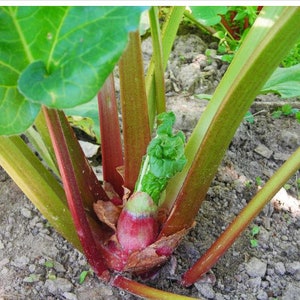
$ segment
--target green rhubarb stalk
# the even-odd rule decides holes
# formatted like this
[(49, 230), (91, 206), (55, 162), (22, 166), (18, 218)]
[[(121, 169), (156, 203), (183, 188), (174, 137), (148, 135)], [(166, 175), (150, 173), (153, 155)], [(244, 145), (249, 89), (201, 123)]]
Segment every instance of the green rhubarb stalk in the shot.
[(58, 232), (79, 250), (83, 251), (78, 237), (75, 230), (70, 212), (68, 208), (64, 191), (62, 187), (53, 175), (42, 163), (38, 158), (28, 147), (22, 139), (18, 136), (12, 136), (8, 137), (4, 136), (0, 136), (0, 164), (30, 200), (38, 209)]
[(222, 234), (207, 251), (196, 263), (196, 264), (183, 275), (182, 283), (186, 286), (190, 286), (209, 270), (234, 242), (259, 213), (263, 208), (275, 195), (279, 190), (300, 167), (300, 146), (277, 171), (264, 186), (241, 212)]
[(163, 59), (162, 44), (160, 28), (158, 17), (158, 7), (153, 6), (149, 11), (149, 16), (151, 29), (151, 33), (153, 48), (153, 58), (155, 62), (154, 78), (155, 84), (155, 91), (156, 97), (155, 97), (157, 109), (157, 113), (160, 114), (166, 110), (165, 91), (164, 72)]
[(164, 208), (171, 212), (161, 231), (161, 236), (168, 236), (175, 233), (183, 228), (187, 228), (191, 226), (206, 195), (208, 189), (229, 144), (235, 132), (254, 99), (261, 89), (265, 82), (276, 68), (291, 47), (299, 38), (299, 31), (296, 25), (299, 23), (300, 11), (299, 7), (265, 7), (260, 14), (240, 48), (215, 92), (205, 111), (201, 116), (186, 147), (187, 164), (181, 173), (170, 181), (167, 188), (166, 199), (164, 203)]
[[(184, 6), (174, 6), (171, 7), (164, 23), (161, 31), (162, 53), (162, 58), (163, 70), (165, 70), (167, 65), (168, 60), (177, 32), (180, 23), (181, 23), (183, 15), (185, 8)], [(147, 73), (145, 81), (147, 98), (148, 100), (149, 122), (151, 130), (153, 127), (157, 108), (156, 105), (156, 80), (158, 79), (155, 75), (156, 63), (154, 55), (151, 59)]]

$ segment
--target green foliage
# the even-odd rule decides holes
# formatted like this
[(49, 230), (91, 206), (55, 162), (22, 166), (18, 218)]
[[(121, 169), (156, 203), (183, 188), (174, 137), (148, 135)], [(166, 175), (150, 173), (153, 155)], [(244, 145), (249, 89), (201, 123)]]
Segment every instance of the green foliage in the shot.
[(194, 6), (190, 7), (195, 18), (202, 24), (206, 26), (212, 26), (218, 24), (221, 20), (221, 16), (219, 15), (225, 15), (228, 10), (229, 9), (225, 6), (205, 6), (207, 7), (201, 6)]
[(46, 261), (44, 265), (48, 268), (53, 268), (54, 266), (54, 265), (53, 261)]
[(281, 63), (283, 67), (288, 68), (286, 67), (290, 67), (300, 63), (300, 40), (299, 42), (295, 44), (295, 45), (290, 51), (288, 55), (283, 59), (282, 63)]
[(235, 15), (233, 19), (235, 21), (242, 21), (242, 24), (238, 24), (240, 25), (240, 30), (242, 30), (245, 24), (244, 23), (245, 19), (248, 19), (249, 25), (252, 26), (257, 17), (257, 7), (255, 6), (231, 6), (228, 11), (235, 12)]
[(23, 132), (32, 124), (40, 110), (41, 104), (60, 109), (72, 107), (89, 101), (94, 97), (120, 57), (127, 43), (128, 37), (128, 32), (134, 30), (138, 27), (140, 14), (146, 8), (142, 7), (31, 7), (1, 7), (0, 12), (1, 25), (0, 58), (0, 134), (14, 134)]
[(253, 246), (253, 248), (258, 246), (258, 239), (257, 241), (256, 237), (259, 233), (260, 231), (260, 227), (258, 226), (253, 226), (251, 230), (251, 236), (250, 243), (252, 248)]
[(222, 54), (222, 60), (231, 63), (235, 53), (248, 33), (249, 29), (253, 24), (257, 17), (258, 13), (257, 7), (251, 6), (221, 6), (199, 7), (193, 7), (190, 7), (192, 11), (192, 21), (197, 22), (203, 26), (215, 37), (219, 39), (218, 52)]
[(294, 108), (289, 104), (285, 104), (277, 109), (277, 110), (272, 113), (272, 117), (276, 119), (276, 118), (280, 118), (282, 116), (295, 116), (296, 120), (300, 123), (300, 113), (299, 109), (295, 108)]
[(136, 190), (148, 193), (157, 205), (162, 191), (165, 189), (168, 182), (175, 174), (181, 171), (186, 163), (186, 159), (184, 153), (184, 148), (185, 138), (183, 132), (180, 131), (174, 134), (172, 128), (175, 122), (175, 116), (173, 112), (165, 112), (157, 116), (158, 121), (161, 122), (157, 129), (157, 135), (150, 143), (147, 149), (147, 154), (142, 166), (139, 179), (136, 185)]
[(89, 274), (92, 274), (92, 271), (90, 270), (85, 270), (81, 272), (79, 276), (79, 284), (82, 284), (86, 279)]
[(245, 114), (244, 118), (248, 123), (253, 124), (254, 122), (254, 118), (253, 114), (249, 111)]
[(257, 186), (262, 186), (262, 181), (261, 176), (260, 178), (259, 176), (255, 178)]
[(283, 98), (287, 98), (296, 97), (300, 96), (300, 64), (298, 64), (288, 68), (277, 68), (265, 84), (261, 91), (264, 94), (272, 92), (278, 94)]

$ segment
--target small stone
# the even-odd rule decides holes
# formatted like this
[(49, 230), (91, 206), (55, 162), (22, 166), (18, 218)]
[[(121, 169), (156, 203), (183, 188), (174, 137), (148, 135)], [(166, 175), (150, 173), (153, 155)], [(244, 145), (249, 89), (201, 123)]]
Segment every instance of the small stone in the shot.
[(0, 269), (4, 267), (5, 265), (9, 263), (9, 259), (7, 258), (5, 258), (1, 260), (0, 263)]
[(0, 274), (2, 275), (6, 275), (9, 271), (9, 269), (5, 267), (4, 266), (1, 270)]
[(289, 283), (291, 284), (288, 284), (284, 292), (283, 293), (281, 300), (298, 300), (299, 298), (300, 290), (300, 286), (295, 284)]
[(291, 132), (288, 130), (283, 130), (281, 133), (281, 139), (283, 143), (285, 146), (289, 145), (290, 147), (295, 148), (299, 146), (300, 144), (300, 136), (295, 133)]
[(63, 265), (59, 263), (56, 261), (54, 261), (54, 269), (58, 272), (65, 272), (66, 270)]
[(24, 278), (23, 281), (23, 282), (30, 283), (36, 282), (40, 280), (39, 275), (34, 274), (30, 274), (30, 275)]
[(215, 297), (215, 293), (211, 285), (212, 284), (204, 283), (197, 283), (196, 281), (195, 286), (199, 292), (200, 292), (202, 296), (208, 299), (214, 299)]
[(28, 209), (23, 207), (21, 210), (21, 213), (25, 218), (30, 219), (32, 218), (32, 212)]
[(222, 294), (218, 293), (216, 293), (215, 296), (215, 298), (213, 299), (218, 300), (225, 300), (224, 296)]
[(275, 152), (273, 156), (275, 160), (287, 161), (286, 160), (288, 159), (290, 155), (286, 153), (276, 152)]
[(261, 284), (261, 278), (259, 277), (253, 277), (255, 278), (251, 278), (247, 281), (247, 285), (252, 289), (258, 290), (260, 288)]
[(77, 300), (78, 299), (76, 295), (72, 293), (68, 292), (64, 292), (63, 295), (65, 298), (65, 299), (70, 300)]
[(3, 250), (5, 248), (3, 243), (0, 239), (0, 250)]
[(49, 290), (50, 293), (55, 294), (61, 292), (70, 292), (73, 286), (71, 282), (64, 278), (59, 278), (59, 277), (54, 280), (47, 279), (45, 283), (45, 287)]
[(79, 142), (84, 153), (87, 158), (90, 158), (97, 154), (99, 147), (99, 145), (96, 145), (88, 142), (82, 141), (80, 140)]
[(262, 144), (261, 144), (255, 148), (254, 151), (264, 157), (268, 159), (270, 158), (273, 152), (274, 151), (272, 151), (268, 148)]
[(34, 264), (30, 264), (32, 265), (29, 265), (29, 269), (30, 273), (32, 273), (36, 270), (36, 266)]
[(284, 264), (281, 262), (279, 262), (275, 264), (274, 269), (276, 274), (279, 275), (284, 275), (286, 271)]
[(255, 257), (254, 257), (250, 259), (250, 260), (246, 265), (246, 270), (247, 274), (251, 277), (262, 277), (265, 275), (267, 267), (267, 264), (263, 262)]
[(257, 300), (267, 300), (269, 299), (268, 295), (265, 291), (261, 290), (260, 290), (257, 295)]
[[(299, 261), (293, 261), (295, 262), (286, 263), (285, 265), (287, 273), (292, 274), (295, 279), (300, 280), (300, 263)], [(297, 279), (298, 277), (299, 279)]]
[(19, 256), (21, 257), (16, 257), (16, 259), (10, 263), (12, 264), (12, 265), (18, 268), (22, 268), (26, 266), (28, 263), (29, 262), (29, 258), (25, 256)]

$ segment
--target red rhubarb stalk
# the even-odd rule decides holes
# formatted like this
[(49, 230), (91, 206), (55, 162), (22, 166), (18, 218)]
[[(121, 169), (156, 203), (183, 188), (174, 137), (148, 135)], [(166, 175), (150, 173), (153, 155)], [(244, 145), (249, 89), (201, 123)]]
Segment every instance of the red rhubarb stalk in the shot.
[(123, 165), (123, 158), (121, 140), (120, 129), (118, 115), (117, 104), (115, 96), (115, 91), (113, 75), (112, 73), (106, 80), (106, 81), (98, 94), (99, 118), (100, 120), (101, 140), (102, 163), (103, 171), (103, 177), (104, 181), (108, 182), (112, 185), (114, 189), (119, 195), (121, 198), (123, 195), (123, 180), (120, 174), (118, 173), (117, 168)]
[[(81, 169), (79, 173), (75, 169), (77, 157), (74, 157), (73, 152), (82, 153), (78, 142), (74, 144), (74, 148), (70, 147), (70, 144), (65, 136), (70, 134), (69, 138), (76, 140), (68, 123), (63, 112), (43, 107), (43, 111), (46, 119), (57, 160), (69, 208), (72, 215), (75, 227), (83, 249), (88, 260), (97, 275), (103, 279), (108, 279), (108, 271), (101, 254), (98, 248), (89, 223), (87, 218), (85, 209), (83, 204), (85, 195), (81, 192), (77, 177), (84, 177), (87, 175), (83, 174)], [(87, 193), (89, 190), (88, 185), (87, 187)], [(83, 160), (84, 156), (82, 152)]]
[[(179, 295), (164, 291), (159, 290), (145, 285), (129, 279), (119, 275), (117, 276), (116, 276), (112, 282), (112, 285), (127, 291), (132, 294), (136, 295), (136, 296), (151, 300), (187, 300), (196, 299), (191, 297)], [(201, 300), (201, 298), (196, 298), (199, 300)]]

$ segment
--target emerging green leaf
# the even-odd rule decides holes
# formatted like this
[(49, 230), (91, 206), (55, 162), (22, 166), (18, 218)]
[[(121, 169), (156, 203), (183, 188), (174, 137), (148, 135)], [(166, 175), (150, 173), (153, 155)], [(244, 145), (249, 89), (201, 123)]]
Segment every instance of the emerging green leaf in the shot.
[(174, 134), (172, 128), (175, 122), (175, 114), (172, 112), (158, 114), (157, 120), (161, 122), (157, 129), (157, 135), (150, 143), (147, 149), (147, 154), (143, 162), (140, 174), (139, 179), (136, 185), (136, 190), (145, 192), (152, 197), (153, 201), (158, 204), (162, 191), (165, 189), (168, 182), (175, 174), (181, 171), (186, 163), (186, 159), (184, 153), (184, 148), (185, 138), (183, 132), (180, 131)]

